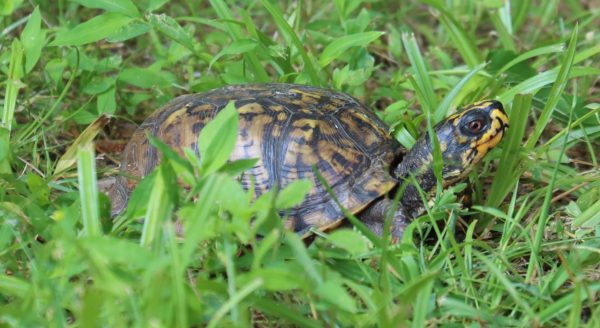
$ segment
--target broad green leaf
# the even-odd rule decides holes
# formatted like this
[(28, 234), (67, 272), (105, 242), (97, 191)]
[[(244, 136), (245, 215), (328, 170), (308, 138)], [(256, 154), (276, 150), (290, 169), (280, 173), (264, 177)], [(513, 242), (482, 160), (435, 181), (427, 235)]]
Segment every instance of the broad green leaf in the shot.
[(161, 8), (164, 5), (170, 1), (168, 0), (148, 0), (147, 2), (146, 11), (151, 12)]
[(81, 89), (81, 91), (87, 94), (92, 95), (96, 95), (107, 92), (109, 89), (114, 88), (115, 84), (116, 78), (115, 76), (105, 77), (99, 76), (95, 76), (86, 84)]
[(57, 32), (55, 40), (50, 44), (54, 46), (65, 46), (69, 45), (73, 46), (82, 45), (98, 41), (110, 36), (119, 31), (121, 27), (132, 21), (132, 18), (119, 13), (105, 13), (78, 25), (70, 30)]
[(97, 96), (97, 111), (100, 115), (104, 114), (108, 114), (110, 115), (115, 113), (117, 108), (116, 99), (116, 88), (112, 87), (107, 91)]
[(259, 268), (251, 271), (251, 273), (245, 277), (240, 277), (240, 281), (250, 281), (259, 278), (265, 282), (263, 286), (266, 290), (275, 291), (283, 291), (296, 289), (301, 287), (305, 283), (302, 278), (298, 276), (297, 272), (293, 272), (289, 269), (284, 267), (275, 267), (273, 268)]
[(330, 234), (328, 240), (335, 245), (345, 250), (349, 253), (353, 255), (358, 255), (367, 252), (369, 249), (369, 244), (367, 239), (356, 231), (347, 229), (338, 229)]
[(4, 0), (0, 1), (0, 15), (5, 16), (11, 15), (16, 8), (22, 3), (22, 0)]
[(276, 204), (276, 208), (281, 209), (286, 209), (298, 205), (303, 201), (306, 194), (310, 191), (313, 186), (311, 180), (302, 180), (294, 181), (284, 188), (279, 194), (277, 198)]
[(131, 0), (70, 0), (70, 1), (78, 3), (85, 7), (97, 9), (102, 9), (111, 12), (118, 13), (133, 17), (140, 17), (140, 14), (137, 8)]
[(171, 85), (170, 75), (168, 75), (163, 72), (142, 68), (136, 67), (128, 68), (121, 71), (118, 78), (119, 80), (138, 87), (143, 88), (147, 88), (158, 87), (163, 88)]
[(356, 303), (355, 299), (350, 296), (345, 288), (338, 281), (332, 280), (328, 280), (315, 289), (316, 294), (323, 298), (325, 300), (333, 304), (337, 307), (344, 311), (347, 311), (352, 313), (356, 312)]
[(224, 48), (210, 61), (209, 68), (219, 59), (223, 56), (230, 55), (236, 55), (243, 54), (250, 51), (255, 49), (259, 45), (252, 40), (243, 39), (245, 40), (241, 40), (235, 41), (230, 45)]
[(319, 64), (324, 67), (344, 54), (349, 48), (359, 46), (366, 46), (370, 43), (379, 38), (385, 32), (375, 31), (366, 32), (358, 33), (337, 38), (326, 47), (323, 51), (319, 59)]
[(252, 158), (250, 159), (242, 159), (233, 161), (228, 163), (222, 167), (220, 171), (228, 174), (231, 176), (237, 176), (250, 169), (255, 166), (258, 161), (258, 158)]
[(154, 171), (139, 181), (130, 195), (125, 213), (121, 220), (117, 221), (114, 225), (115, 229), (120, 228), (122, 223), (127, 220), (139, 218), (143, 216), (146, 211), (149, 204), (149, 201), (152, 190), (153, 190), (154, 180), (156, 176), (156, 171)]
[(28, 173), (27, 176), (27, 185), (32, 194), (33, 198), (38, 204), (43, 205), (47, 205), (49, 201), (50, 191), (47, 182), (43, 178), (38, 175), (34, 173)]
[(135, 38), (146, 33), (151, 29), (150, 25), (144, 22), (138, 21), (133, 21), (128, 24), (121, 27), (119, 31), (106, 38), (108, 42), (120, 42)]
[(26, 25), (21, 35), (21, 39), (25, 54), (25, 73), (30, 72), (38, 61), (40, 57), (42, 48), (44, 47), (45, 41), (46, 31), (41, 29), (41, 15), (38, 7), (36, 7), (30, 16)]
[(147, 17), (150, 24), (158, 31), (174, 41), (182, 45), (194, 53), (194, 41), (192, 37), (178, 24), (176, 20), (171, 17), (164, 14), (149, 14)]
[(226, 163), (234, 148), (237, 140), (238, 120), (238, 112), (233, 102), (229, 102), (226, 107), (219, 112), (214, 119), (205, 126), (200, 133), (199, 137), (198, 146), (200, 153), (202, 164), (202, 169), (201, 173), (205, 175), (214, 172), (222, 167)]

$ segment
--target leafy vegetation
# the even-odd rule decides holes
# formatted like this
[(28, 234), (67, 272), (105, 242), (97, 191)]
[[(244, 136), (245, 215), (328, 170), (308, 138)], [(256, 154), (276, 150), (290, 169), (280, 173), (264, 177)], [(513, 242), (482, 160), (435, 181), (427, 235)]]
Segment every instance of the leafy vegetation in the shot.
[[(598, 163), (600, 124), (599, 9), (590, 1), (440, 1), (261, 1), (71, 0), (5, 0), (0, 3), (0, 70), (2, 109), (0, 139), (0, 323), (7, 326), (268, 326), (530, 326), (559, 327), (600, 326), (600, 167)], [(235, 111), (226, 111), (201, 140), (202, 162), (191, 151), (182, 159), (154, 140), (165, 160), (135, 191), (126, 214), (112, 221), (107, 197), (97, 191), (97, 179), (116, 174), (119, 153), (133, 125), (176, 95), (207, 90), (223, 85), (250, 82), (294, 82), (339, 89), (361, 99), (389, 123), (396, 138), (410, 148), (422, 127), (439, 121), (458, 106), (488, 97), (502, 100), (508, 111), (512, 125), (505, 140), (470, 177), (468, 183), (437, 194), (427, 215), (414, 221), (400, 244), (392, 245), (356, 228), (320, 233), (310, 244), (284, 229), (275, 211), (299, 203), (308, 186), (300, 181), (277, 194), (270, 192), (255, 200), (234, 179), (248, 163), (225, 163), (236, 128)], [(456, 192), (468, 190), (474, 206), (461, 208)], [(188, 231), (184, 239), (178, 237), (179, 223)]]

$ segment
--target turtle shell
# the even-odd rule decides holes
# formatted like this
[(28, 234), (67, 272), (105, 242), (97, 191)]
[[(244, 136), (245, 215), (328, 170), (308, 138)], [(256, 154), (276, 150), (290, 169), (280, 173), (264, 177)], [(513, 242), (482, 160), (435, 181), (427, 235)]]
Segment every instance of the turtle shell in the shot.
[[(300, 205), (282, 214), (287, 217), (286, 226), (295, 231), (305, 231), (311, 227), (326, 229), (333, 227), (343, 218), (343, 213), (314, 172), (314, 166), (327, 182), (342, 205), (353, 213), (357, 213), (366, 207), (374, 200), (390, 191), (398, 182), (390, 176), (390, 165), (400, 160), (403, 149), (389, 134), (387, 126), (370, 110), (348, 95), (320, 88), (287, 84), (251, 84), (225, 87), (205, 93), (180, 96), (165, 105), (146, 120), (134, 134), (125, 149), (120, 168), (124, 176), (145, 177), (159, 163), (159, 152), (149, 144), (146, 135), (147, 130), (182, 154), (182, 148), (188, 147), (197, 151), (197, 140), (201, 129), (232, 100), (239, 113), (239, 125), (237, 143), (230, 160), (258, 158), (256, 165), (242, 176), (241, 183), (246, 189), (254, 179), (256, 196), (274, 188), (284, 188), (294, 180), (307, 179), (313, 183), (313, 188)], [(120, 201), (113, 196), (113, 212), (120, 212), (126, 203), (127, 196), (138, 180), (121, 178), (117, 180), (117, 196), (123, 197), (126, 201)]]

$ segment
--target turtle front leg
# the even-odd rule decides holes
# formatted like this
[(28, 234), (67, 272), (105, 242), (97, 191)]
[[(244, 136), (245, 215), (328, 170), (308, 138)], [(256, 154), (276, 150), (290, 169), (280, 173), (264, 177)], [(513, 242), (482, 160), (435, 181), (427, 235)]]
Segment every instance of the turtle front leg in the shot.
[(402, 236), (406, 227), (409, 223), (408, 216), (404, 208), (401, 203), (397, 204), (397, 207), (394, 213), (391, 213), (394, 207), (393, 200), (386, 197), (382, 197), (384, 198), (377, 200), (370, 206), (364, 210), (359, 215), (359, 219), (372, 231), (378, 236), (383, 236), (384, 231), (385, 219), (392, 216), (391, 227), (391, 235), (394, 242), (397, 242)]

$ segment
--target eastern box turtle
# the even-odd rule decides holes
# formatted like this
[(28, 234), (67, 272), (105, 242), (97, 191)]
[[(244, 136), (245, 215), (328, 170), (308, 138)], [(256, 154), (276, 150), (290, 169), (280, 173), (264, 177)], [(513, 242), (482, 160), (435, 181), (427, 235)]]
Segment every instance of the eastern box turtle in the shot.
[[(121, 164), (122, 173), (110, 191), (114, 216), (125, 208), (130, 193), (138, 181), (124, 176), (143, 177), (150, 173), (159, 161), (159, 153), (148, 141), (145, 133), (149, 132), (179, 152), (185, 147), (197, 150), (198, 136), (202, 128), (232, 100), (239, 113), (238, 139), (231, 160), (257, 158), (257, 164), (242, 176), (241, 182), (245, 188), (254, 180), (256, 197), (276, 186), (282, 188), (299, 178), (311, 180), (314, 186), (301, 204), (285, 213), (287, 219), (286, 226), (301, 234), (314, 227), (323, 230), (336, 226), (343, 218), (343, 213), (316, 176), (314, 168), (320, 172), (344, 207), (356, 215), (375, 233), (382, 235), (384, 219), (394, 204), (390, 195), (403, 180), (413, 175), (423, 191), (429, 193), (436, 188), (436, 180), (433, 171), (432, 145), (426, 132), (408, 152), (389, 134), (389, 129), (375, 114), (352, 97), (342, 93), (315, 87), (287, 84), (249, 84), (225, 87), (201, 94), (183, 95), (171, 101), (147, 119), (134, 134), (125, 149)], [(500, 102), (491, 100), (476, 103), (449, 117), (434, 128), (439, 142), (443, 160), (443, 185), (448, 186), (463, 179), (488, 151), (500, 142), (508, 125), (508, 119)], [(400, 237), (409, 220), (423, 213), (424, 206), (416, 186), (410, 184), (405, 190), (393, 215), (391, 228), (394, 238)]]

